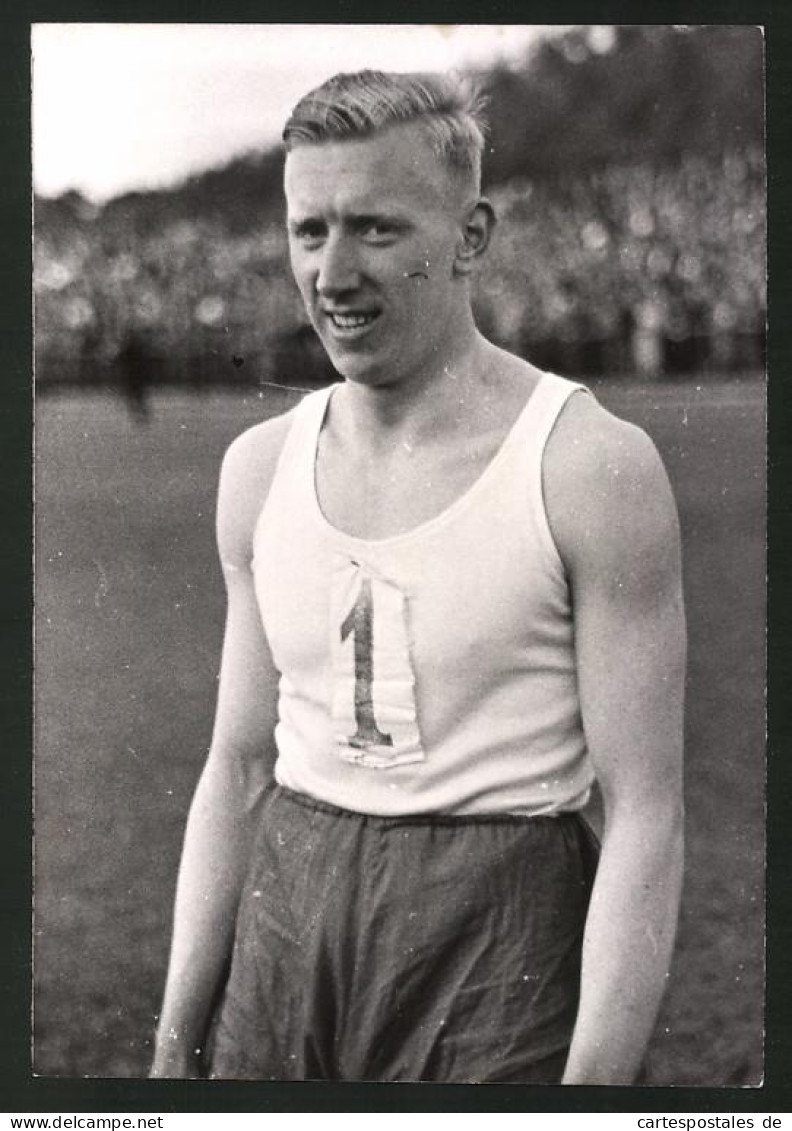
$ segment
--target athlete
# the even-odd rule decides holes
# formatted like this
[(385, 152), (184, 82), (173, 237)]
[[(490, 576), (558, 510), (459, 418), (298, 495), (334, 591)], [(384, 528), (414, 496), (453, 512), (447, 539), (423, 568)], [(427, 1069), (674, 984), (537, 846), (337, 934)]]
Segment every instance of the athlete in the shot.
[[(152, 1075), (226, 1078), (630, 1083), (640, 1069), (669, 972), (682, 870), (682, 718), (685, 641), (678, 522), (669, 484), (654, 446), (640, 430), (611, 416), (581, 386), (539, 370), (482, 338), (471, 315), (470, 282), (489, 245), (495, 216), (480, 190), (481, 105), (464, 85), (447, 77), (365, 72), (334, 77), (300, 101), (286, 126), (285, 185), (291, 264), (311, 321), (342, 380), (236, 439), (223, 461), (217, 535), (229, 599), (213, 742), (190, 812), (178, 884), (171, 958)], [(585, 815), (595, 780), (604, 803), (600, 859)]]

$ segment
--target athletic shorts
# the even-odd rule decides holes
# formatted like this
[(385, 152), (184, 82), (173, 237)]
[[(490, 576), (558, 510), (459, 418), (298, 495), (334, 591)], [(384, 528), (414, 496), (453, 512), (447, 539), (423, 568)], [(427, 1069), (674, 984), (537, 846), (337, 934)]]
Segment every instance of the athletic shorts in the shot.
[(596, 845), (580, 817), (456, 816), (375, 817), (342, 810), (275, 785), (268, 789), (251, 866), (242, 894), (230, 973), (209, 1049), (212, 1078), (299, 1080), (491, 1082), (559, 1082), (577, 1012), (583, 929), (596, 862)]

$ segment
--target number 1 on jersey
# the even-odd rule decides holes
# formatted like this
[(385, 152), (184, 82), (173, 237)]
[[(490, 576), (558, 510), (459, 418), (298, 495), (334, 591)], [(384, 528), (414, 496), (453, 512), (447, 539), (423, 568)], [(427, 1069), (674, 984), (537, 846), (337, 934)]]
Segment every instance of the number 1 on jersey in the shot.
[(340, 632), (342, 643), (352, 634), (354, 646), (354, 671), (355, 675), (354, 706), (356, 733), (348, 739), (350, 746), (361, 750), (373, 746), (393, 747), (393, 736), (381, 731), (376, 722), (373, 699), (373, 668), (374, 616), (371, 579), (363, 578), (356, 601), (341, 626)]

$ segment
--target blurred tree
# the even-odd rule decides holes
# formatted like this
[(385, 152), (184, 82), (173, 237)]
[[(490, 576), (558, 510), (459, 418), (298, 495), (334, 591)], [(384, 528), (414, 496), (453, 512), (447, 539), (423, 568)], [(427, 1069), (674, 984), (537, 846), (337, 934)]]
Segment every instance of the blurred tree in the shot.
[(103, 224), (139, 238), (150, 236), (179, 221), (200, 218), (220, 222), (229, 234), (245, 233), (260, 225), (264, 218), (269, 222), (282, 216), (282, 188), (283, 154), (278, 148), (244, 155), (219, 168), (192, 176), (173, 189), (150, 192), (130, 192), (109, 201), (102, 211)]
[(627, 26), (613, 27), (611, 36), (603, 42), (601, 27), (577, 29), (558, 38), (544, 41), (529, 63), (519, 69), (500, 67), (482, 78), (489, 92), (491, 129), (487, 168), (488, 183), (497, 184), (516, 176), (542, 177), (616, 163), (647, 161), (656, 164), (678, 161), (686, 151), (715, 156), (734, 148), (761, 146), (763, 135), (763, 36), (759, 27), (711, 27)]

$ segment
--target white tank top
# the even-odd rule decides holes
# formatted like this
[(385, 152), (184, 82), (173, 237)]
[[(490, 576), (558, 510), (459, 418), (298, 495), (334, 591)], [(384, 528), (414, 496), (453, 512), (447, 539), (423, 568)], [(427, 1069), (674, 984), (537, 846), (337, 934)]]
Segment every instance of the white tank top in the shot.
[(280, 784), (346, 809), (380, 815), (429, 813), (545, 815), (582, 808), (594, 779), (582, 728), (577, 690), (570, 597), (565, 572), (547, 522), (542, 493), (542, 458), (545, 444), (564, 402), (580, 386), (545, 373), (499, 450), (476, 482), (442, 513), (405, 533), (373, 541), (349, 536), (332, 527), (322, 514), (315, 491), (315, 463), (318, 439), (332, 388), (308, 395), (297, 408), (254, 537), (253, 575), (264, 627), (280, 677), (275, 777)]

